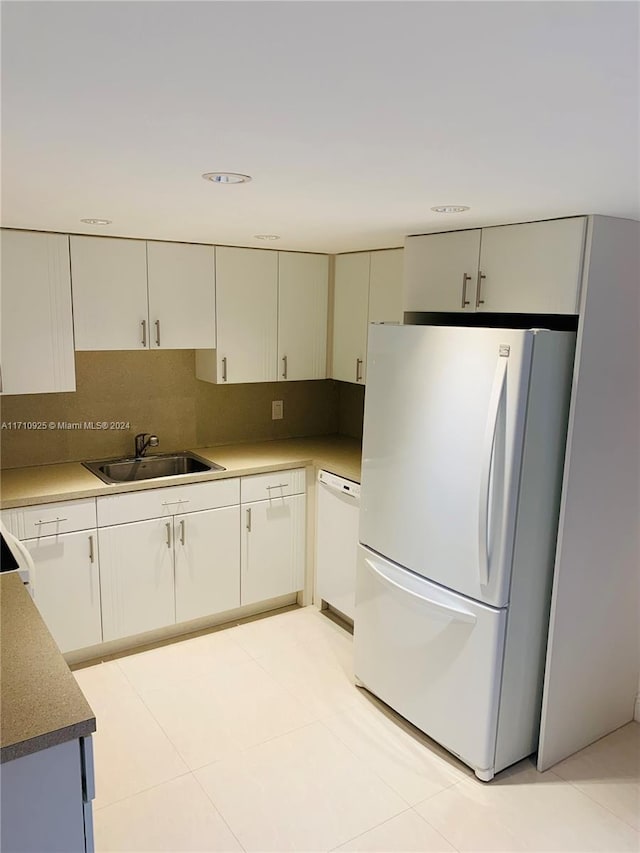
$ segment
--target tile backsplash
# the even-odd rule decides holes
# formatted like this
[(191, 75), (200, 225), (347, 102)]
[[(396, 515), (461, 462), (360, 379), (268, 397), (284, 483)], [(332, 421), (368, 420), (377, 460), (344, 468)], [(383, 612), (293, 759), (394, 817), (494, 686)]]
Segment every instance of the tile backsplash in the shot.
[[(76, 352), (76, 392), (11, 396), (4, 396), (0, 402), (3, 427), (0, 437), (1, 466), (7, 468), (132, 454), (134, 435), (139, 432), (153, 432), (160, 438), (159, 452), (244, 441), (339, 433), (361, 437), (363, 389), (331, 380), (233, 385), (214, 385), (195, 379), (195, 356), (193, 350), (169, 350), (165, 351)], [(271, 400), (283, 400), (285, 418), (275, 421), (271, 419)], [(9, 427), (16, 422), (46, 425), (46, 429), (14, 429)], [(107, 429), (85, 428), (87, 423), (107, 423)]]

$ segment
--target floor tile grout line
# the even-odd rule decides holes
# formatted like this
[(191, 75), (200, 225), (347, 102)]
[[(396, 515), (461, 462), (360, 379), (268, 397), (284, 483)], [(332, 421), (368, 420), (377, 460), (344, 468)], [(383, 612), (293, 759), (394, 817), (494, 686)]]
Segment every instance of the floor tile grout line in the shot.
[(102, 811), (112, 806), (120, 804), (141, 794), (142, 794), (189, 775), (191, 771), (187, 769), (187, 770), (169, 778), (129, 794), (123, 797), (100, 806), (93, 806), (94, 812)]
[[(580, 787), (573, 781), (565, 778), (551, 768), (545, 773), (552, 774), (562, 782), (570, 785), (580, 793), (587, 797), (590, 801), (603, 808), (616, 818), (640, 834), (640, 829), (612, 810), (609, 806), (602, 802)], [(640, 778), (637, 783), (640, 785)]]
[(379, 823), (351, 837), (340, 842), (329, 850), (328, 853), (333, 853), (344, 845), (349, 843), (372, 831), (381, 827), (393, 820), (394, 820), (402, 815), (406, 814), (412, 810), (410, 806), (409, 807), (394, 815), (393, 815)]
[(190, 774), (203, 792), (206, 797), (232, 835), (236, 840), (241, 850), (246, 853), (246, 849), (230, 825), (220, 809), (204, 786), (202, 784), (196, 775), (195, 771), (191, 771)]
[[(342, 743), (365, 767), (372, 772), (403, 800), (411, 808), (420, 803), (425, 801), (438, 794), (466, 780), (462, 779), (455, 780), (443, 786), (440, 790), (433, 793), (415, 803), (410, 802), (388, 782), (384, 779), (376, 769), (372, 767), (359, 756), (346, 741), (336, 734), (324, 723), (325, 717), (318, 720), (317, 722), (324, 725), (325, 729)], [(349, 708), (348, 710), (336, 712), (339, 714), (349, 713)], [(335, 714), (326, 716), (335, 716)]]
[[(435, 826), (423, 815), (419, 812), (415, 806), (411, 810), (446, 842), (446, 843), (450, 845), (456, 853), (460, 853), (460, 849), (440, 830)], [(453, 787), (459, 783), (457, 782), (448, 788)], [(428, 797), (423, 802), (427, 801), (433, 797)], [(432, 796), (438, 796), (436, 794)]]
[(278, 739), (286, 737), (294, 733), (317, 724), (318, 721), (314, 720), (300, 726), (267, 738), (263, 741), (246, 746), (230, 752), (226, 753), (218, 758), (204, 764), (191, 769), (191, 772), (196, 772), (219, 763), (223, 761), (231, 759)]

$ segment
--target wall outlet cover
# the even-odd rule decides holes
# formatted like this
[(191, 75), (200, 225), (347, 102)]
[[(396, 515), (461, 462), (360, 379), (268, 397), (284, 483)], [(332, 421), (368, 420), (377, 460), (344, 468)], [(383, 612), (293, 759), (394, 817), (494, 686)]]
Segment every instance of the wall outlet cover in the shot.
[(283, 400), (272, 401), (272, 419), (275, 420), (279, 419), (283, 419)]

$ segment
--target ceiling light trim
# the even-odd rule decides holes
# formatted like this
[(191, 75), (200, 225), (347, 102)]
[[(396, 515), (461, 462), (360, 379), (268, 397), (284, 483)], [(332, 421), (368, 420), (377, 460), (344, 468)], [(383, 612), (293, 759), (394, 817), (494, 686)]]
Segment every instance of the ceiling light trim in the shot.
[(459, 213), (469, 211), (470, 207), (466, 205), (457, 205), (450, 204), (446, 205), (439, 205), (431, 207), (431, 210), (437, 213)]
[(252, 177), (242, 173), (217, 171), (211, 172), (203, 173), (201, 177), (206, 180), (212, 183), (226, 185), (247, 183), (252, 181)]

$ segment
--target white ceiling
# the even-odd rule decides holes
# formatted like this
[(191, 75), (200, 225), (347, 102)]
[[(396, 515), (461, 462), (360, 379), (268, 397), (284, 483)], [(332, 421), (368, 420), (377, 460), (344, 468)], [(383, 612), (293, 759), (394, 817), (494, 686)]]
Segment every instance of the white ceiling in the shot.
[[(2, 2), (2, 225), (15, 227), (256, 246), (255, 234), (276, 233), (282, 238), (268, 247), (332, 252), (401, 245), (406, 234), (584, 213), (640, 218), (638, 171), (638, 17), (640, 6), (634, 2), (125, 2)], [(247, 185), (221, 186), (202, 181), (200, 174), (218, 169), (252, 174)], [(431, 213), (430, 207), (445, 203), (468, 204), (472, 210), (455, 216)], [(79, 223), (82, 217), (111, 218), (112, 226), (96, 228)]]

